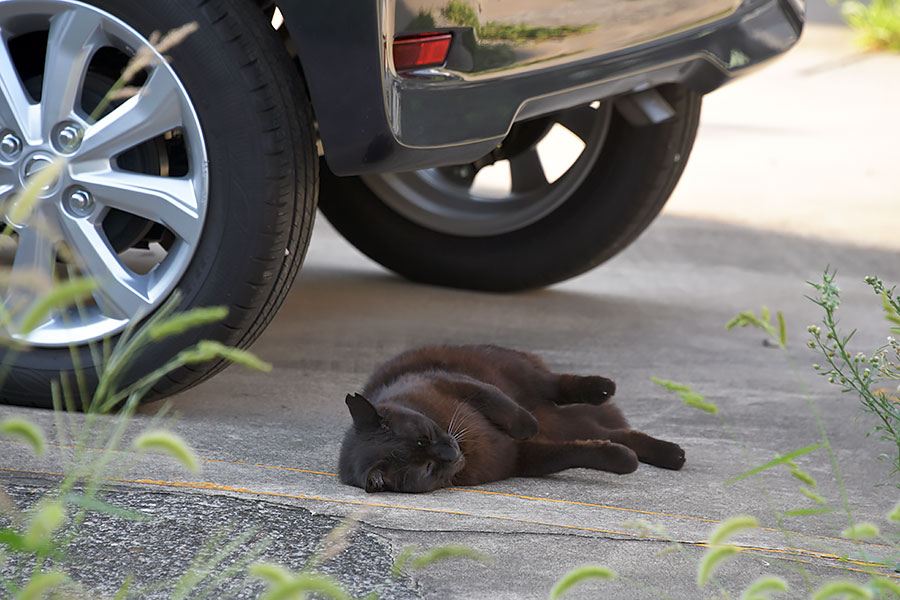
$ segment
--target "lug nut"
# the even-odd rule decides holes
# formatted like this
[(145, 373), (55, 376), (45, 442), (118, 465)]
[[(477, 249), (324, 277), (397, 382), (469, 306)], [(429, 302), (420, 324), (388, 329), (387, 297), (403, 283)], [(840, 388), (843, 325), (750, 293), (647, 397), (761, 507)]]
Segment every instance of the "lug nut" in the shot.
[(72, 153), (80, 146), (83, 135), (83, 131), (78, 125), (71, 123), (67, 123), (58, 128), (55, 141), (57, 148), (60, 152), (67, 153)]
[(18, 157), (22, 150), (22, 141), (14, 134), (8, 131), (0, 140), (0, 155), (7, 160), (12, 160)]
[(67, 198), (67, 210), (73, 215), (79, 217), (85, 217), (89, 215), (93, 212), (94, 205), (94, 201), (90, 193), (85, 190), (78, 189), (71, 192)]

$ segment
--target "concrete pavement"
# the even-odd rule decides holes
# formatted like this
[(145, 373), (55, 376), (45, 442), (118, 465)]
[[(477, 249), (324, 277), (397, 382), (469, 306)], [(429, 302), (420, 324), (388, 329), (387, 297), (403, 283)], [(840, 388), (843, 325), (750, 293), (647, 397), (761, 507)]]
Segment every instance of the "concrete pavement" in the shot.
[[(895, 157), (889, 152), (900, 124), (891, 118), (900, 72), (900, 57), (859, 56), (842, 30), (813, 27), (797, 49), (772, 67), (711, 95), (706, 102), (701, 133), (683, 181), (662, 217), (631, 247), (599, 269), (548, 290), (509, 297), (415, 286), (391, 276), (353, 250), (320, 218), (307, 262), (286, 304), (253, 350), (276, 367), (270, 376), (233, 368), (175, 399), (173, 429), (188, 439), (204, 462), (202, 474), (189, 475), (167, 459), (143, 459), (116, 484), (115, 501), (158, 514), (166, 523), (152, 531), (118, 523), (116, 553), (84, 550), (84, 563), (113, 581), (130, 564), (143, 580), (175, 572), (203, 536), (231, 518), (279, 541), (263, 558), (301, 568), (318, 539), (342, 516), (356, 514), (363, 524), (354, 552), (328, 566), (359, 593), (386, 576), (391, 558), (409, 543), (424, 548), (450, 543), (466, 544), (492, 557), (490, 567), (449, 560), (384, 587), (386, 597), (469, 598), (541, 598), (565, 571), (584, 563), (606, 563), (621, 576), (617, 581), (586, 583), (567, 598), (696, 598), (722, 595), (714, 585), (696, 589), (696, 565), (712, 526), (731, 515), (753, 514), (763, 527), (738, 536), (745, 550), (717, 573), (717, 583), (733, 596), (760, 574), (784, 576), (796, 596), (830, 579), (847, 576), (865, 580), (861, 549), (870, 558), (887, 559), (892, 549), (875, 543), (855, 547), (837, 537), (846, 524), (840, 491), (823, 450), (796, 460), (817, 479), (832, 515), (786, 518), (780, 531), (774, 512), (815, 506), (799, 492), (799, 483), (783, 467), (726, 487), (723, 482), (780, 454), (820, 441), (806, 394), (816, 402), (833, 445), (854, 518), (889, 528), (883, 515), (897, 503), (896, 486), (883, 486), (890, 469), (876, 458), (892, 446), (863, 438), (874, 422), (860, 412), (857, 401), (823, 382), (808, 365), (818, 359), (805, 347), (806, 326), (822, 316), (803, 296), (827, 264), (837, 267), (844, 300), (843, 324), (860, 329), (856, 349), (869, 350), (887, 335), (877, 299), (860, 280), (871, 273), (898, 284)], [(514, 479), (471, 489), (443, 490), (426, 495), (369, 494), (341, 485), (334, 475), (341, 436), (348, 422), (343, 395), (359, 389), (374, 365), (400, 351), (419, 344), (489, 342), (537, 352), (554, 369), (607, 375), (618, 381), (617, 401), (636, 428), (683, 445), (687, 466), (678, 473), (645, 466), (627, 477), (577, 469), (542, 479)], [(33, 460), (21, 446), (1, 441), (0, 479), (24, 499), (28, 488), (53, 485), (58, 467), (55, 455)], [(789, 356), (764, 344), (758, 330), (724, 331), (724, 323), (739, 311), (764, 306), (783, 311), (788, 323)], [(719, 406), (721, 419), (691, 408), (649, 381), (652, 375), (688, 384)], [(3, 407), (0, 412), (39, 420), (53, 437), (54, 421), (48, 413)], [(638, 518), (665, 528), (665, 535), (635, 528)], [(222, 595), (252, 597), (255, 589), (233, 587)], [(682, 542), (682, 550), (661, 555), (668, 538)], [(139, 423), (148, 423), (159, 406), (141, 408)], [(164, 539), (152, 545), (136, 542), (151, 535)]]

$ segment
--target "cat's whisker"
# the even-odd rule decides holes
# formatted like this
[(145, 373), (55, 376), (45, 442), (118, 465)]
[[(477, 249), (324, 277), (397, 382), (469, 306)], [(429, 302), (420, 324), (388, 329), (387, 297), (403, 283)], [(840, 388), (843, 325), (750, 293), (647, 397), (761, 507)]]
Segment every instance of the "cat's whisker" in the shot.
[(454, 414), (454, 418), (450, 418), (453, 423), (453, 427), (448, 427), (448, 434), (452, 436), (459, 444), (467, 439), (467, 435), (472, 425), (468, 421), (470, 416), (465, 414), (457, 421), (455, 421), (455, 416), (462, 405), (461, 404), (456, 407)]
[(456, 439), (459, 444), (466, 440), (471, 429), (471, 427), (466, 427), (462, 429), (457, 431), (452, 434), (455, 439)]
[(457, 405), (451, 416), (447, 429), (449, 434), (452, 436), (454, 431), (455, 421), (460, 409), (461, 404), (457, 404)]

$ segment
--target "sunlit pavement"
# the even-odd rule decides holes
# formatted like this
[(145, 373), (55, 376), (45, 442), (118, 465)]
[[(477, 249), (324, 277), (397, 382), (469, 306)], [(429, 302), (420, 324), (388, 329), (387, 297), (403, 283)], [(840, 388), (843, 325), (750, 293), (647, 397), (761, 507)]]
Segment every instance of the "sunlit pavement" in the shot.
[[(362, 557), (335, 563), (334, 571), (353, 582), (370, 546), (374, 570), (387, 576), (389, 557), (412, 542), (422, 549), (449, 543), (466, 544), (492, 557), (492, 567), (451, 561), (424, 570), (388, 589), (385, 596), (445, 598), (545, 598), (555, 580), (571, 568), (586, 563), (604, 563), (620, 574), (618, 581), (586, 583), (567, 598), (693, 598), (717, 594), (716, 588), (696, 590), (696, 566), (712, 527), (736, 513), (756, 515), (761, 527), (736, 537), (744, 552), (719, 569), (715, 580), (733, 596), (762, 573), (782, 575), (796, 592), (847, 575), (864, 581), (867, 568), (896, 579), (894, 571), (866, 563), (889, 555), (891, 549), (871, 542), (856, 546), (838, 538), (847, 523), (839, 487), (824, 449), (796, 459), (815, 478), (832, 514), (775, 519), (778, 512), (819, 507), (800, 493), (800, 483), (783, 466), (726, 486), (725, 481), (784, 453), (822, 441), (808, 400), (817, 406), (832, 445), (854, 518), (888, 527), (884, 515), (897, 503), (896, 487), (882, 486), (891, 468), (876, 457), (896, 449), (865, 436), (875, 421), (861, 413), (856, 399), (827, 384), (809, 365), (820, 360), (806, 346), (806, 326), (822, 318), (818, 308), (804, 298), (827, 264), (837, 268), (843, 300), (842, 326), (859, 329), (854, 350), (873, 350), (888, 334), (878, 300), (861, 281), (868, 273), (899, 283), (896, 145), (900, 130), (894, 109), (900, 90), (900, 58), (857, 53), (843, 30), (812, 27), (798, 49), (765, 70), (707, 98), (700, 134), (683, 180), (664, 213), (633, 246), (595, 271), (545, 291), (509, 296), (472, 293), (414, 285), (390, 275), (352, 249), (320, 218), (304, 269), (283, 309), (252, 350), (276, 366), (269, 376), (233, 368), (175, 399), (173, 428), (189, 441), (204, 461), (202, 473), (189, 475), (168, 459), (146, 459), (116, 481), (117, 499), (156, 497), (167, 524), (156, 535), (178, 537), (184, 529), (212, 531), (233, 513), (282, 542), (268, 557), (299, 569), (306, 555), (288, 552), (292, 538), (304, 549), (334, 522), (326, 517), (358, 516), (365, 538), (357, 541)], [(606, 375), (618, 381), (617, 401), (636, 428), (683, 445), (688, 463), (680, 473), (645, 466), (627, 477), (576, 469), (547, 478), (509, 480), (472, 489), (451, 489), (423, 495), (369, 494), (341, 485), (335, 474), (340, 439), (348, 422), (343, 395), (359, 390), (373, 366), (401, 350), (421, 344), (486, 342), (535, 351), (555, 370)], [(17, 486), (50, 486), (58, 470), (53, 453), (43, 460), (31, 459), (21, 446), (3, 442), (0, 478)], [(725, 331), (725, 323), (737, 312), (766, 305), (785, 314), (789, 351), (773, 348), (760, 330)], [(720, 408), (718, 417), (699, 411), (650, 382), (651, 375), (688, 384)], [(156, 543), (146, 574), (184, 557), (180, 544)], [(49, 413), (4, 408), (2, 412), (34, 418), (54, 432)], [(127, 563), (135, 549), (127, 544), (107, 560)], [(148, 422), (160, 405), (143, 408), (139, 422)], [(681, 541), (680, 550), (660, 555), (670, 540)], [(638, 519), (662, 527), (663, 533), (636, 526)], [(104, 569), (100, 552), (94, 568)]]
[(900, 137), (900, 121), (896, 117), (896, 101), (900, 96), (900, 79), (891, 75), (900, 70), (900, 56), (862, 51), (854, 45), (850, 31), (842, 27), (814, 26), (807, 29), (798, 47), (760, 72), (716, 91), (705, 99), (699, 136), (687, 169), (666, 209), (667, 214), (716, 220), (835, 242), (847, 242), (877, 248), (900, 249), (895, 141)]

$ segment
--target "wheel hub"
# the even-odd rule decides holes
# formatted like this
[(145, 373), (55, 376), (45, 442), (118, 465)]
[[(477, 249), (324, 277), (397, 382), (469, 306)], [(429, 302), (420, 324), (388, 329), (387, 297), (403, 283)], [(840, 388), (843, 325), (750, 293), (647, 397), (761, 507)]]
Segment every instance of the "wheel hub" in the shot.
[[(34, 177), (39, 173), (52, 165), (55, 157), (46, 152), (38, 151), (30, 155), (21, 162), (20, 171), (21, 175), (20, 182), (24, 186)], [(40, 195), (45, 198), (51, 196), (59, 185), (59, 176), (53, 180), (40, 188)]]
[[(113, 334), (157, 307), (177, 285), (198, 245), (206, 212), (208, 182), (206, 151), (200, 125), (188, 95), (172, 69), (143, 36), (115, 16), (76, 0), (5, 0), (0, 3), (0, 26), (7, 44), (0, 44), (0, 63), (10, 65), (0, 88), (0, 206), (8, 208), (17, 191), (60, 159), (66, 162), (59, 176), (42, 186), (30, 215), (13, 224), (7, 209), (6, 220), (16, 231), (18, 240), (3, 301), (12, 321), (0, 326), (0, 336), (39, 346), (61, 346), (81, 344)], [(16, 332), (20, 317), (59, 276), (58, 261), (71, 262), (63, 272), (95, 279), (98, 288), (91, 303), (63, 312), (53, 313), (27, 335)], [(115, 102), (96, 119), (89, 116), (84, 104), (99, 102), (129, 58), (121, 49), (143, 50), (156, 58), (131, 84), (142, 89), (134, 98)], [(136, 273), (122, 254), (155, 226), (173, 241), (151, 272)], [(184, 140), (187, 168), (175, 178), (162, 168), (164, 158), (144, 160), (149, 148), (165, 148), (156, 141), (176, 131)], [(34, 30), (35, 23), (45, 23), (46, 35)], [(56, 256), (63, 245), (68, 251)]]

